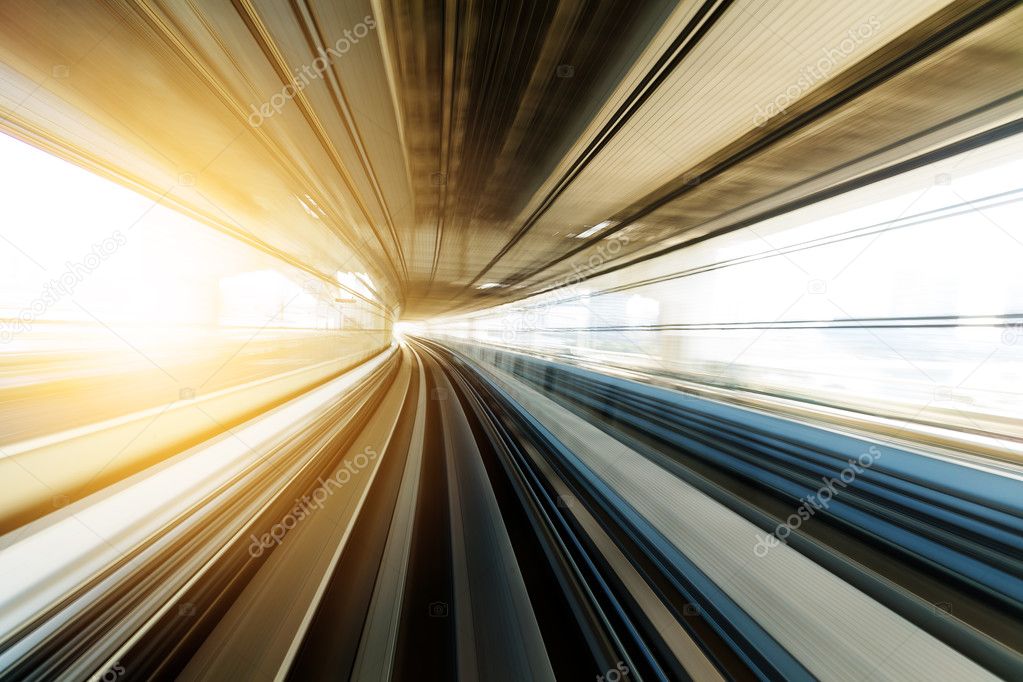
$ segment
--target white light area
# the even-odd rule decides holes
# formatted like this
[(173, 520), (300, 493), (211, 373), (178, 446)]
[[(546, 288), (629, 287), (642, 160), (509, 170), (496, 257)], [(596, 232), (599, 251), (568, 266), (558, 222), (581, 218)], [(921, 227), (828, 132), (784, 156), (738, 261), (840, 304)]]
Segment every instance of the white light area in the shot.
[(575, 235), (575, 238), (580, 239), (584, 239), (592, 236), (611, 225), (611, 221), (605, 220), (589, 228), (582, 232)]
[(370, 293), (370, 297), (373, 297), (372, 292), (377, 288), (371, 276), (364, 272), (357, 272), (353, 274), (359, 279), (359, 280), (363, 282), (367, 289)]
[(649, 325), (656, 324), (659, 318), (660, 304), (656, 299), (634, 294), (627, 301), (625, 310), (628, 324), (633, 325)]
[(409, 336), (415, 336), (420, 335), (424, 332), (425, 328), (424, 324), (419, 322), (403, 321), (399, 321), (394, 326), (394, 336), (400, 339), (403, 339)]
[(486, 282), (476, 286), (477, 289), (484, 290), (503, 287), (500, 283), (492, 282)]
[(313, 293), (301, 287), (294, 281), (276, 270), (268, 269), (241, 273), (219, 279), (219, 292), (222, 309), (220, 317), (220, 324), (232, 326), (299, 327), (307, 326), (309, 319), (317, 317), (320, 301)]
[[(329, 312), (316, 307), (294, 282), (303, 275), (292, 267), (145, 196), (9, 136), (0, 134), (0, 200), (4, 216), (0, 226), (0, 320), (5, 320), (11, 343), (0, 347), (0, 353), (31, 345), (46, 331), (46, 322), (69, 322), (109, 326), (124, 336), (123, 325), (132, 325), (131, 340), (139, 343), (142, 325), (216, 325), (229, 318), (232, 324), (265, 325), (280, 311), (280, 289), (292, 292), (281, 317), (291, 326), (321, 328), (335, 324)], [(271, 285), (269, 275), (250, 280), (256, 288), (247, 296), (237, 295), (231, 282), (253, 272), (277, 272)], [(267, 293), (267, 286), (273, 290), (272, 301), (258, 311), (246, 301)], [(223, 291), (233, 291), (233, 300), (247, 302), (239, 310), (219, 298)], [(61, 290), (54, 287), (63, 277), (70, 285)], [(125, 343), (106, 331), (111, 344)]]
[(372, 300), (376, 298), (368, 284), (372, 281), (366, 273), (360, 272), (339, 272), (336, 275), (336, 279), (341, 285), (349, 290)]
[(599, 322), (594, 319), (596, 316), (590, 305), (577, 303), (553, 305), (546, 313), (546, 319), (552, 322), (552, 326), (561, 326), (571, 328), (587, 328), (593, 326), (599, 326)]
[(0, 245), (0, 256), (3, 260), (4, 281), (14, 268), (33, 276), (40, 270), (31, 260), (37, 261), (47, 269), (60, 269), (68, 259), (79, 258), (90, 249), (92, 242), (108, 235), (115, 228), (125, 229), (152, 207), (152, 200), (124, 189), (116, 184), (4, 134), (0, 134), (0, 197), (4, 203)]

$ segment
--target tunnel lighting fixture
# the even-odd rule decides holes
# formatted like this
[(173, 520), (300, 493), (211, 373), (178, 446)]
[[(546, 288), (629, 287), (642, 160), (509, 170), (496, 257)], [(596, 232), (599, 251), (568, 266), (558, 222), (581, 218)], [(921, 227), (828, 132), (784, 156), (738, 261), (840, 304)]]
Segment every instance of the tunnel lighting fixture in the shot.
[(318, 204), (307, 192), (304, 195), (306, 201), (303, 203), (314, 208), (319, 215), (325, 217), (326, 215), (322, 208)]
[(306, 201), (296, 195), (296, 198), (303, 208), (306, 213), (313, 218), (319, 220), (320, 216), (312, 210), (306, 202)]
[(592, 236), (611, 225), (611, 221), (605, 220), (575, 235), (575, 238), (580, 239), (584, 239)]
[(498, 288), (502, 286), (501, 284), (494, 282), (486, 282), (476, 286), (476, 288), (482, 290), (490, 289), (494, 288)]

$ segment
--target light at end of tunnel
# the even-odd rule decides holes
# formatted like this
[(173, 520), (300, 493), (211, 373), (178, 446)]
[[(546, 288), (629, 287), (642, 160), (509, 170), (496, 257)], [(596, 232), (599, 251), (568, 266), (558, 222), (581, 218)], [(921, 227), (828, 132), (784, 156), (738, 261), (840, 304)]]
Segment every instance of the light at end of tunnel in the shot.
[(396, 340), (402, 342), (409, 336), (415, 336), (421, 334), (424, 328), (421, 323), (415, 322), (402, 321), (396, 323), (394, 326), (393, 333)]

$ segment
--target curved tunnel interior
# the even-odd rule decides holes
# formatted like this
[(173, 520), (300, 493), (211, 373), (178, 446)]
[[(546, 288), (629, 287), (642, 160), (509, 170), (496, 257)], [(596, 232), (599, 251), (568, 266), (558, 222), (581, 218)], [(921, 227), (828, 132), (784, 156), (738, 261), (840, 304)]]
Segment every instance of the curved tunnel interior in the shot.
[(409, 0), (11, 0), (0, 4), (0, 659), (0, 680), (954, 680), (1023, 679), (1023, 98), (1023, 6), (1008, 0), (818, 2), (814, 0), (558, 1)]

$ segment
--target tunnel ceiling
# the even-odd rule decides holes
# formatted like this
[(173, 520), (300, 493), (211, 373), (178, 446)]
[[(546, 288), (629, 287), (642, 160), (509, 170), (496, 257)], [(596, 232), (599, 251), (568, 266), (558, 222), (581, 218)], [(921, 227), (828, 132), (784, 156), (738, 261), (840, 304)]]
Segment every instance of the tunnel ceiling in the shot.
[(272, 0), (50, 2), (14, 0), (0, 4), (0, 123), (6, 131), (128, 185), (325, 279), (346, 271), (367, 272), (381, 300), (413, 319), (495, 305), (727, 231), (852, 183), (949, 138), (959, 142), (1009, 123), (1018, 106), (1023, 10), (1013, 2), (864, 1), (837, 5), (814, 0), (674, 2), (424, 2)]

